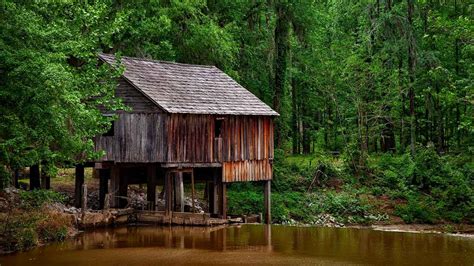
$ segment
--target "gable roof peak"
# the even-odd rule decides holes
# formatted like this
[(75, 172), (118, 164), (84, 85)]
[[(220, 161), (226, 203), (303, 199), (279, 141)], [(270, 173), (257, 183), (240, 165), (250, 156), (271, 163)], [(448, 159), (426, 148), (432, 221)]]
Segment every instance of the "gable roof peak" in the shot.
[[(215, 66), (187, 64), (148, 59), (144, 59), (124, 56), (120, 58), (125, 70), (123, 77), (157, 105), (169, 113), (237, 115), (250, 115), (277, 116), (278, 114), (267, 105)], [(118, 63), (115, 56), (110, 54), (99, 54), (100, 59), (111, 65)]]

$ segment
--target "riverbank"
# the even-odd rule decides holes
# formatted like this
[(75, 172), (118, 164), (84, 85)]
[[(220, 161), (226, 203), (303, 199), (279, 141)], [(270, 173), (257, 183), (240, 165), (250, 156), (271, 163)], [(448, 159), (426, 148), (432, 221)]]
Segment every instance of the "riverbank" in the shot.
[[(367, 176), (355, 173), (350, 168), (344, 158), (323, 155), (300, 156), (284, 156), (277, 154), (274, 164), (274, 178), (272, 182), (272, 216), (274, 224), (310, 227), (350, 227), (389, 231), (454, 234), (470, 236), (474, 234), (474, 196), (472, 187), (467, 183), (472, 175), (473, 164), (470, 159), (441, 157), (433, 154), (428, 150), (414, 158), (407, 155), (384, 155), (367, 159)], [(57, 175), (51, 179), (52, 190), (48, 192), (43, 191), (31, 192), (23, 190), (17, 191), (14, 196), (0, 192), (0, 216), (2, 227), (0, 233), (0, 245), (6, 250), (22, 250), (51, 241), (62, 240), (73, 235), (83, 227), (84, 221), (89, 221), (92, 227), (114, 225), (118, 219), (118, 213), (106, 213), (98, 211), (98, 179), (94, 178), (91, 169), (86, 170), (86, 183), (89, 191), (87, 200), (89, 209), (83, 218), (82, 210), (72, 207), (74, 203), (74, 169), (59, 169)], [(263, 189), (260, 184), (240, 183), (229, 183), (227, 189), (228, 214), (245, 215), (263, 213)], [(132, 185), (128, 189), (129, 207), (133, 209), (142, 209), (146, 204), (146, 186)], [(199, 213), (208, 212), (203, 187), (197, 187), (195, 206)], [(164, 208), (164, 201), (157, 199), (157, 208)], [(186, 202), (188, 209), (192, 205), (188, 195)], [(20, 184), (25, 187), (29, 181), (23, 179)], [(418, 185), (418, 179), (423, 181), (424, 186)], [(125, 223), (123, 215), (120, 222)]]
[[(97, 229), (105, 227), (112, 227), (134, 223), (133, 219), (128, 219), (133, 212), (132, 208), (127, 209), (99, 211), (89, 209), (84, 212), (62, 202), (68, 202), (67, 193), (72, 190), (67, 185), (63, 184), (59, 187), (68, 189), (61, 191), (48, 191), (40, 190), (31, 192), (8, 188), (0, 193), (0, 219), (2, 226), (0, 233), (0, 255), (12, 252), (26, 250), (52, 242), (62, 241), (74, 237), (84, 229)], [(316, 217), (315, 223), (309, 224), (295, 221), (279, 224), (300, 227), (328, 227), (349, 228), (370, 229), (380, 231), (423, 233), (435, 233), (454, 234), (467, 237), (474, 238), (474, 225), (446, 223), (442, 224), (406, 224), (400, 219), (387, 220), (370, 224), (345, 224), (338, 222), (336, 218), (328, 214), (323, 214)], [(94, 198), (92, 194), (89, 199), (94, 206)]]

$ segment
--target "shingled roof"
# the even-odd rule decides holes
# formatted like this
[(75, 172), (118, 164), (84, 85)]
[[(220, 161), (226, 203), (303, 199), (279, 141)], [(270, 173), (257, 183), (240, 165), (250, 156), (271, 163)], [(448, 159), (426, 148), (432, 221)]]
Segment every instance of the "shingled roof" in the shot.
[[(128, 57), (121, 57), (121, 62), (125, 69), (123, 77), (158, 106), (170, 113), (238, 115), (254, 115), (277, 116), (278, 114), (258, 98), (216, 67), (212, 66), (185, 64)], [(116, 65), (115, 55), (99, 54), (100, 58), (111, 65)]]

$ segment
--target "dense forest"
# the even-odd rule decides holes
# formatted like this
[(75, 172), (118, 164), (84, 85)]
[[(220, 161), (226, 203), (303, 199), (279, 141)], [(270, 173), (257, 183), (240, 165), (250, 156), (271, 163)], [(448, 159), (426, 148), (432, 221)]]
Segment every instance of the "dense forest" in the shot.
[[(120, 73), (98, 65), (97, 56), (100, 52), (189, 63), (215, 65), (231, 76), (282, 115), (276, 119), (275, 147), (274, 220), (281, 222), (296, 220), (312, 223), (310, 214), (329, 213), (346, 222), (378, 219), (373, 206), (385, 199), (396, 208), (395, 213), (407, 222), (474, 221), (474, 78), (474, 5), (466, 0), (372, 0), (354, 1), (332, 0), (282, 0), (110, 1), (24, 1), (0, 0), (0, 174), (3, 185), (8, 184), (15, 169), (42, 164), (44, 169), (53, 173), (66, 162), (80, 162), (94, 157), (92, 137), (108, 130), (109, 117), (103, 117), (97, 108), (99, 104), (112, 109), (120, 108), (122, 103), (113, 97), (114, 80)], [(256, 211), (260, 205), (259, 188), (237, 183), (230, 188), (230, 209), (234, 212)]]

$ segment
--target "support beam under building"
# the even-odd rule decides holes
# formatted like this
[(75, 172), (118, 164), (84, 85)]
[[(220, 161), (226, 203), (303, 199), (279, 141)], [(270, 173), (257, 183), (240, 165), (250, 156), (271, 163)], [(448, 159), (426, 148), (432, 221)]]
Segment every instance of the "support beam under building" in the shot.
[(214, 215), (217, 215), (219, 211), (218, 195), (219, 191), (218, 186), (219, 171), (221, 171), (221, 169), (219, 168), (215, 168), (213, 175), (213, 181), (208, 183), (208, 198), (209, 212)]
[(47, 166), (43, 165), (41, 167), (41, 188), (44, 189), (50, 189), (50, 177), (48, 173), (47, 175), (46, 167)]
[(126, 177), (122, 174), (120, 174), (119, 177), (119, 208), (125, 208), (128, 204), (128, 181)]
[(82, 186), (84, 183), (84, 165), (80, 164), (77, 164), (75, 168), (75, 199), (74, 201), (76, 209), (81, 207), (82, 195)]
[(112, 208), (118, 208), (119, 206), (119, 193), (120, 173), (120, 169), (118, 166), (114, 165), (112, 167), (111, 165), (110, 183), (110, 187), (111, 199), (110, 203)]
[(30, 167), (30, 190), (39, 189), (40, 189), (40, 172), (39, 165), (37, 164)]
[(220, 192), (220, 214), (222, 218), (223, 219), (227, 219), (227, 188), (226, 183), (222, 182), (221, 181)]
[(271, 180), (266, 180), (268, 181), (264, 181), (264, 196), (265, 214), (265, 224), (271, 224)]
[(165, 210), (166, 216), (171, 216), (172, 212), (173, 199), (172, 195), (173, 187), (173, 176), (171, 172), (167, 171), (165, 175)]
[(98, 169), (99, 179), (99, 207), (100, 209), (104, 209), (105, 203), (105, 198), (108, 193), (109, 193), (108, 188), (108, 181), (110, 178), (110, 169)]
[(19, 174), (19, 169), (15, 169), (14, 172), (13, 176), (13, 180), (12, 183), (15, 188), (19, 188), (19, 178), (20, 172)]
[(157, 168), (155, 164), (152, 164), (147, 167), (147, 200), (150, 205), (151, 206), (147, 206), (152, 210), (155, 210), (156, 206), (156, 194), (157, 172)]
[(184, 187), (183, 176), (183, 172), (177, 172), (174, 179), (175, 183), (174, 189), (175, 195), (175, 206), (176, 206), (175, 210), (177, 211), (184, 212)]

